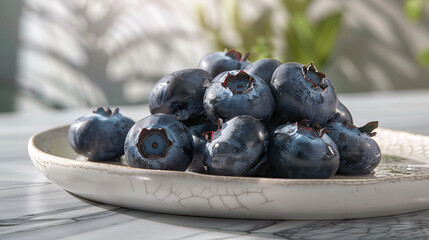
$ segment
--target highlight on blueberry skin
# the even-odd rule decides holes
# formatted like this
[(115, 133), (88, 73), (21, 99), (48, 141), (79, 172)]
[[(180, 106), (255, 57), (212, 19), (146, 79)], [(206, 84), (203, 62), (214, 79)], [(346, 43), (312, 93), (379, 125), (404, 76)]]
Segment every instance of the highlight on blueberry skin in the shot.
[(344, 175), (352, 175), (356, 176), (369, 174), (379, 165), (381, 158), (381, 152), (377, 143), (371, 138), (377, 134), (373, 130), (378, 127), (378, 122), (374, 121), (369, 123), (362, 127), (358, 128), (350, 123), (348, 122), (341, 123), (339, 122), (335, 122), (328, 124), (329, 133), (328, 134), (336, 144), (338, 148), (340, 156), (340, 165), (337, 174)]
[(317, 122), (323, 125), (335, 114), (337, 107), (337, 95), (334, 88), (329, 79), (326, 78), (326, 75), (317, 70), (313, 63), (307, 65), (303, 65), (299, 63), (289, 62), (281, 65), (274, 71), (271, 81), (271, 87), (273, 95), (276, 101), (276, 112), (286, 119), (290, 122), (298, 122), (304, 119)]
[(199, 63), (198, 68), (205, 70), (210, 73), (214, 78), (219, 74), (225, 71), (236, 70), (242, 70), (250, 64), (247, 60), (249, 53), (243, 54), (235, 50), (230, 50), (225, 52), (218, 52), (210, 53), (204, 56)]
[(220, 122), (220, 128), (216, 131), (206, 133), (207, 141), (204, 152), (204, 164), (207, 168), (208, 174), (231, 176), (251, 176), (257, 172), (259, 167), (267, 161), (265, 156), (268, 145), (268, 134), (263, 124), (258, 120), (250, 116), (244, 115), (240, 115), (226, 122)]
[(91, 114), (83, 116), (75, 120), (70, 126), (68, 132), (68, 139), (72, 148), (78, 153), (93, 161), (104, 161), (116, 159), (124, 154), (124, 144), (127, 133), (134, 123), (134, 121), (120, 114), (118, 107), (112, 112), (110, 108), (105, 109), (100, 107)]
[(334, 142), (326, 133), (327, 128), (321, 128), (318, 123), (304, 120), (301, 122), (282, 125), (275, 129), (270, 135), (269, 146), (267, 154), (270, 161), (274, 170), (268, 177), (291, 178), (304, 178), (327, 179), (335, 175), (339, 166), (339, 153), (337, 147)]
[(256, 61), (251, 64), (250, 64), (244, 69), (248, 74), (253, 75), (257, 75), (267, 83), (270, 84), (272, 76), (277, 67), (281, 65), (281, 62), (275, 59), (267, 58), (263, 59), (261, 59)]
[(249, 115), (261, 120), (262, 122), (266, 122), (270, 119), (275, 107), (275, 102), (268, 84), (256, 75), (250, 75), (244, 71), (238, 70), (225, 72), (217, 76), (206, 90), (203, 103), (207, 116), (211, 121), (216, 122), (219, 118), (225, 121), (227, 121), (239, 115)]
[(213, 78), (209, 73), (201, 69), (186, 69), (173, 72), (165, 76), (158, 81), (152, 89), (149, 98), (149, 109), (152, 114), (159, 113), (164, 113), (173, 115), (177, 120), (181, 121), (187, 125), (191, 125), (200, 124), (208, 121), (204, 109), (202, 102), (206, 88), (209, 86)]
[(187, 127), (170, 115), (159, 113), (145, 117), (133, 125), (126, 138), (124, 150), (126, 159), (129, 166), (138, 168), (153, 169), (170, 170), (185, 171), (190, 164), (194, 153), (193, 139), (191, 133)]

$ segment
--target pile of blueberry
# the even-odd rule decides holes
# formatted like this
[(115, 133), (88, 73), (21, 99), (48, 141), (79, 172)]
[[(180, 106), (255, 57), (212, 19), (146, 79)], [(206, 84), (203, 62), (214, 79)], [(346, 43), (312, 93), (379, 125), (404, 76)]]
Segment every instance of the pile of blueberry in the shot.
[(382, 159), (379, 147), (371, 137), (375, 135), (374, 129), (378, 127), (378, 122), (371, 122), (362, 127), (355, 127), (349, 110), (338, 100), (333, 83), (311, 63), (307, 65), (292, 62), (282, 63), (274, 59), (262, 59), (252, 63), (247, 60), (248, 55), (232, 50), (226, 52), (217, 52), (208, 54), (201, 60), (197, 69), (188, 69), (176, 71), (165, 76), (157, 82), (151, 92), (149, 100), (150, 115), (135, 123), (130, 119), (121, 115), (117, 109), (113, 112), (109, 109), (100, 108), (92, 114), (77, 119), (70, 127), (68, 136), (72, 147), (77, 152), (97, 162), (117, 158), (124, 154), (129, 166), (140, 168), (185, 171), (185, 170), (216, 175), (291, 178), (330, 178), (336, 174), (345, 175), (369, 175)]

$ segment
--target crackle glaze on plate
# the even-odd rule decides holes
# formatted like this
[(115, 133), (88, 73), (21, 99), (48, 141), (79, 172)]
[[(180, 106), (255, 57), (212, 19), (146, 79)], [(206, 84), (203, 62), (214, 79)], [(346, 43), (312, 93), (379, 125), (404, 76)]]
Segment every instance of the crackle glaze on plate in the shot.
[(382, 162), (375, 170), (374, 174), (369, 176), (353, 177), (336, 176), (332, 179), (323, 180), (311, 179), (280, 179), (212, 176), (198, 173), (140, 169), (123, 166), (121, 162), (99, 163), (87, 161), (73, 151), (67, 140), (67, 127), (61, 127), (37, 134), (30, 139), (28, 146), (29, 154), (36, 168), (52, 182), (72, 193), (91, 200), (124, 207), (156, 212), (198, 216), (257, 219), (339, 219), (358, 218), (391, 215), (429, 209), (429, 137), (385, 129), (379, 129), (375, 139), (379, 144), (383, 154)]

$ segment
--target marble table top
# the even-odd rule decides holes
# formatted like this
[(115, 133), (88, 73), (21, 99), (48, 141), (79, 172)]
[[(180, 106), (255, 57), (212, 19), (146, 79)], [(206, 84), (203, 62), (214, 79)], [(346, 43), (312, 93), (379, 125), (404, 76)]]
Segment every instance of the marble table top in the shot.
[[(73, 195), (52, 184), (33, 167), (27, 152), (27, 142), (31, 135), (50, 128), (68, 124), (77, 117), (88, 113), (90, 109), (73, 109), (73, 110), (36, 113), (12, 113), (0, 114), (0, 239), (118, 239), (122, 238), (133, 239), (281, 239), (429, 239), (429, 210), (394, 216), (362, 219), (319, 221), (282, 221), (210, 218), (182, 216), (131, 210), (89, 201)], [(372, 120), (379, 120), (381, 127), (402, 130), (429, 135), (429, 91), (411, 91), (403, 92), (352, 94), (340, 95), (341, 100), (350, 110), (354, 116), (356, 125), (361, 125)], [(122, 113), (137, 120), (148, 114), (147, 106), (128, 106), (120, 108)]]

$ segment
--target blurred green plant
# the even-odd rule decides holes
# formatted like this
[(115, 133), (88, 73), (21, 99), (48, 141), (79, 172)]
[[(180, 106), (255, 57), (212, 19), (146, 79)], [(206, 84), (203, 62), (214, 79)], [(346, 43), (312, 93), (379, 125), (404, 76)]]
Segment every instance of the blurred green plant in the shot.
[(429, 68), (429, 49), (427, 49), (425, 50), (420, 53), (419, 54), (417, 58), (418, 62), (422, 65), (428, 68)]
[(403, 10), (405, 14), (408, 19), (414, 22), (418, 22), (421, 19), (424, 7), (424, 3), (428, 1), (426, 0), (405, 0), (403, 6)]
[[(403, 4), (403, 10), (405, 14), (405, 15), (410, 21), (415, 23), (419, 22), (422, 18), (426, 9), (426, 13), (429, 8), (429, 0), (405, 0)], [(416, 58), (418, 63), (423, 66), (424, 66), (429, 69), (429, 47), (419, 53), (418, 53)]]
[[(237, 0), (230, 1), (226, 0), (222, 1), (219, 1), (221, 10), (227, 14), (227, 23), (238, 36), (240, 42), (237, 44), (232, 43), (231, 41), (225, 40), (224, 35), (226, 31), (225, 26), (219, 21), (215, 23), (211, 22), (206, 16), (207, 11), (209, 11), (206, 7), (201, 5), (197, 6), (197, 13), (202, 27), (214, 36), (215, 45), (218, 50), (231, 49), (235, 49), (241, 52), (251, 52), (250, 60), (254, 60), (263, 57), (271, 57), (273, 50), (273, 43), (271, 40), (274, 35), (270, 17), (271, 17), (272, 10), (267, 8), (255, 22), (244, 22), (242, 19), (241, 9)], [(217, 19), (223, 19), (221, 17)]]
[(335, 41), (342, 23), (342, 15), (339, 11), (328, 14), (316, 20), (310, 20), (306, 13), (314, 0), (282, 0), (279, 2), (282, 9), (289, 14), (289, 18), (284, 20), (286, 26), (281, 29), (280, 36), (286, 44), (280, 49), (274, 46), (274, 38), (279, 35), (275, 31), (279, 24), (273, 17), (273, 9), (265, 7), (258, 18), (250, 22), (244, 21), (245, 17), (241, 10), (242, 1), (236, 1), (224, 0), (220, 2), (220, 8), (227, 13), (228, 24), (232, 29), (239, 40), (237, 44), (224, 39), (224, 35), (226, 31), (221, 22), (214, 23), (210, 21), (207, 16), (207, 8), (200, 6), (197, 7), (197, 13), (202, 27), (214, 36), (216, 46), (219, 50), (228, 49), (235, 49), (244, 52), (251, 51), (250, 60), (265, 58), (277, 58), (282, 61), (294, 61), (302, 63), (314, 62), (319, 68), (323, 68), (330, 58)]

